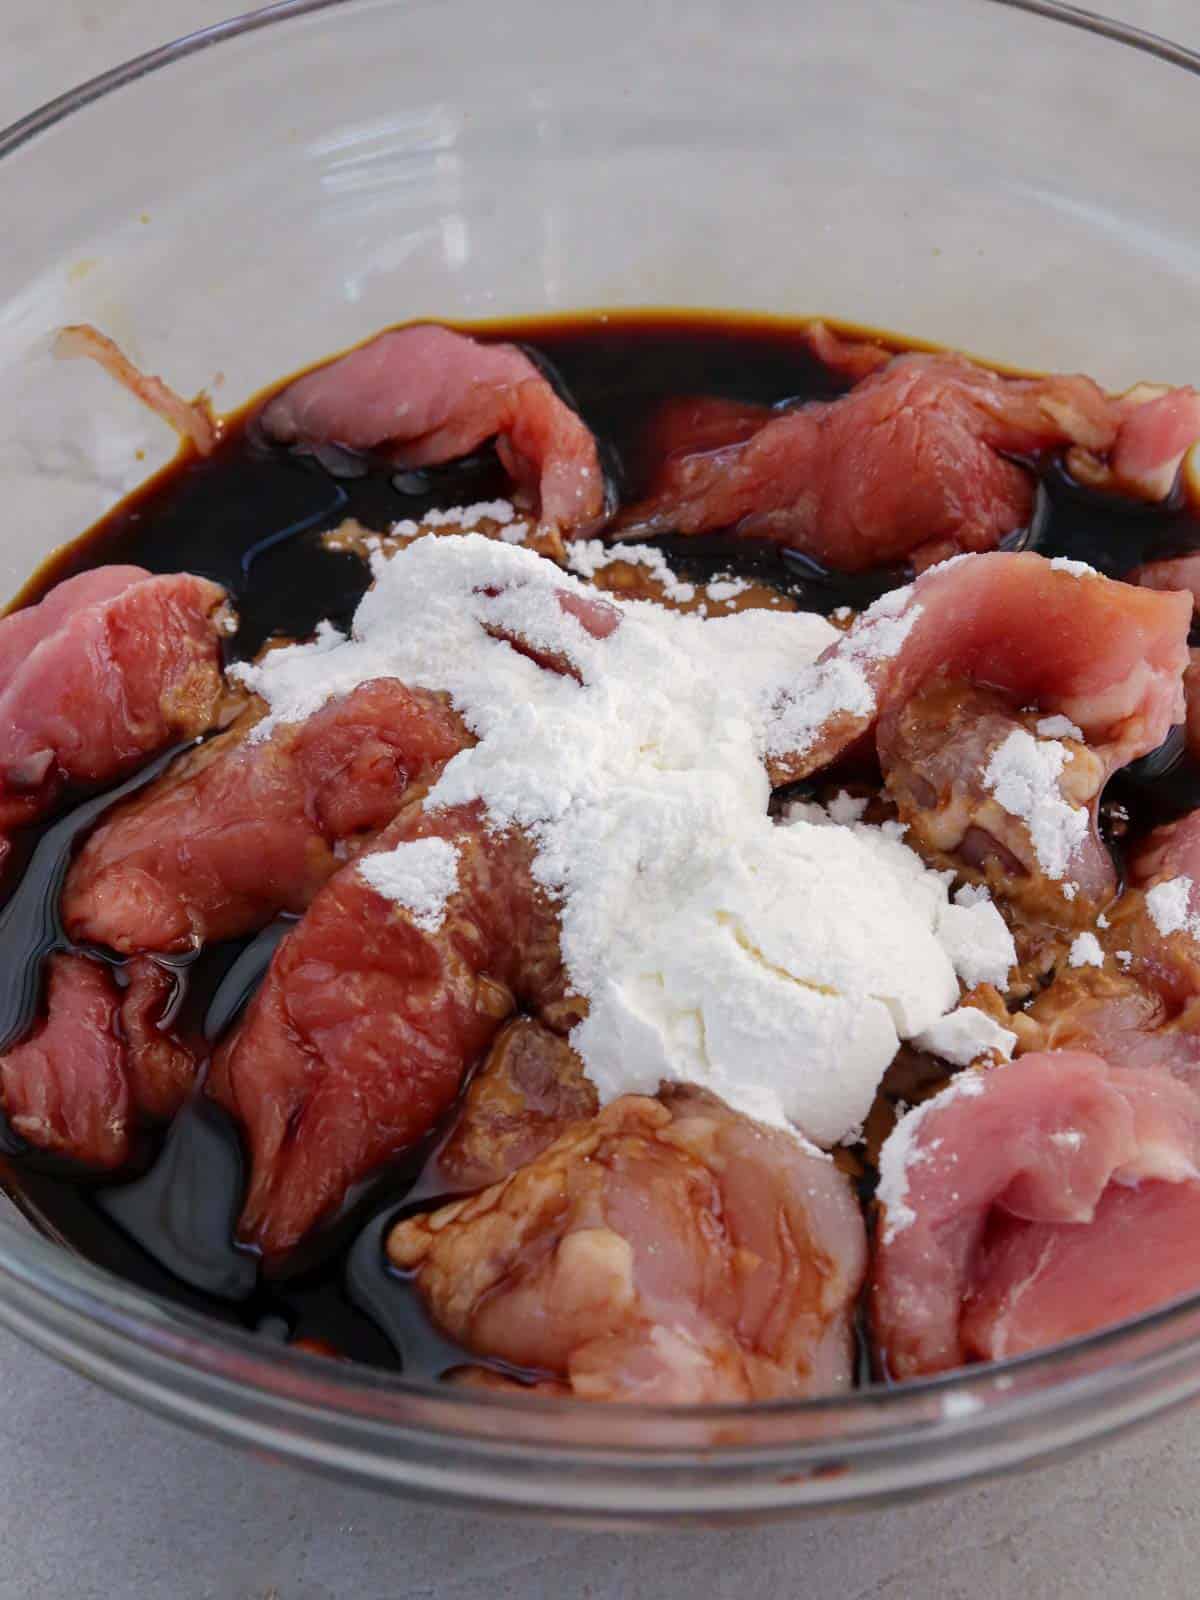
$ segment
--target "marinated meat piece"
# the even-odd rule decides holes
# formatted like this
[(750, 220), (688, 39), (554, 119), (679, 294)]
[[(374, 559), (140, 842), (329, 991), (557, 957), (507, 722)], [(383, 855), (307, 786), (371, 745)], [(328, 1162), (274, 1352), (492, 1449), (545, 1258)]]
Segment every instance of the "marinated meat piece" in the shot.
[(131, 1129), (131, 1091), (124, 1068), (124, 1049), (118, 1026), (119, 994), (107, 968), (78, 955), (55, 955), (47, 963), (48, 1019), (24, 1042), (0, 1056), (0, 1089), (7, 1118), (15, 1133), (39, 1149), (72, 1158), (95, 1169), (115, 1169), (129, 1157)]
[(55, 585), (40, 602), (12, 612), (0, 619), (0, 684), (6, 683), (20, 668), (29, 654), (45, 639), (53, 636), (75, 613), (110, 600), (149, 576), (145, 569), (132, 565), (111, 564), (82, 572)]
[(124, 1063), (130, 1084), (133, 1104), (142, 1117), (153, 1122), (166, 1122), (181, 1109), (194, 1083), (197, 1054), (178, 1037), (173, 1027), (174, 1015), (181, 992), (180, 975), (143, 955), (126, 964), (124, 971), (126, 986), (121, 998), (120, 1029), (124, 1047)]
[[(679, 426), (644, 499), (620, 515), (618, 528), (691, 534), (723, 529), (792, 546), (831, 568), (853, 572), (910, 558), (918, 568), (957, 552), (990, 550), (1031, 521), (1034, 483), (1026, 469), (1007, 458), (1077, 444), (1104, 453), (1117, 435), (1112, 404), (1086, 377), (1005, 378), (958, 356), (907, 354), (893, 358), (837, 400), (760, 414), (758, 429), (748, 433), (749, 414), (743, 406), (731, 412), (723, 432), (715, 410), (696, 407), (697, 430), (690, 440)], [(842, 345), (841, 367), (846, 368), (850, 346)], [(862, 370), (878, 353), (869, 345)]]
[(1172, 493), (1185, 457), (1200, 437), (1200, 396), (1191, 387), (1171, 388), (1141, 384), (1111, 402), (1118, 431), (1106, 461), (1080, 440), (1067, 456), (1068, 466), (1079, 480), (1091, 486), (1138, 497), (1152, 502), (1164, 500)]
[(45, 815), (67, 784), (97, 784), (112, 780), (164, 746), (203, 733), (216, 718), (223, 687), (218, 648), (224, 591), (214, 583), (187, 574), (153, 577), (139, 568), (125, 567), (82, 574), (58, 586), (42, 603), (0, 620), (0, 828), (7, 831)]
[(865, 1232), (851, 1186), (831, 1161), (782, 1132), (766, 1129), (734, 1113), (708, 1093), (685, 1087), (663, 1091), (657, 1099), (624, 1095), (592, 1120), (572, 1127), (528, 1166), (483, 1193), (397, 1225), (388, 1240), (392, 1264), (409, 1272), (436, 1323), (470, 1352), (547, 1374), (541, 1389), (593, 1400), (686, 1403), (758, 1400), (836, 1392), (850, 1386), (853, 1354), (852, 1315), (865, 1264)]
[[(1200, 811), (1152, 832), (1127, 858), (1128, 888), (1094, 933), (1103, 963), (1063, 969), (1023, 1016), (1013, 1019), (1026, 1049), (1073, 1047), (1091, 1049), (1125, 1065), (1164, 1068), (1200, 1087)], [(1166, 910), (1154, 889), (1171, 885)]]
[(1133, 569), (1126, 577), (1126, 581), (1157, 590), (1187, 592), (1192, 598), (1194, 609), (1200, 609), (1200, 552), (1151, 562)]
[(167, 1121), (182, 1107), (194, 1081), (196, 1055), (170, 1028), (178, 984), (175, 975), (143, 957), (127, 965), (122, 989), (107, 966), (78, 954), (55, 954), (47, 963), (46, 1016), (27, 1039), (0, 1057), (0, 1095), (12, 1129), (33, 1146), (98, 1169), (116, 1169), (130, 1158), (139, 1123)]
[(1173, 1298), (1200, 1290), (1200, 1182), (1147, 1182), (1129, 1188), (1112, 1182), (1099, 1198), (1089, 1225), (1004, 1219), (989, 1233), (978, 1268), (979, 1287), (973, 1294), (961, 1324), (962, 1345), (969, 1359), (990, 1360), (1019, 1355), (1085, 1334), (1097, 1327), (1097, 1280), (1102, 1274), (1104, 1326), (1162, 1307)]
[(274, 1264), (319, 1222), (338, 1210), (352, 1185), (423, 1138), (449, 1108), (469, 1067), (482, 1055), (519, 1000), (565, 1030), (578, 1018), (564, 991), (555, 908), (536, 887), (531, 876), (532, 847), (519, 833), (493, 834), (478, 807), (424, 812), (416, 796), (375, 842), (379, 856), (413, 840), (445, 839), (456, 852), (457, 887), (446, 901), (443, 921), (431, 927), (372, 887), (361, 871), (366, 857), (342, 869), (319, 893), (300, 924), (283, 940), (243, 1021), (216, 1052), (207, 1091), (241, 1122), (250, 1158), (250, 1181), (238, 1235)]
[(211, 454), (219, 440), (220, 426), (213, 417), (207, 396), (201, 395), (195, 402), (187, 402), (158, 377), (145, 375), (128, 359), (113, 340), (86, 323), (63, 328), (56, 341), (55, 354), (63, 358), (86, 357), (96, 361), (123, 387), (164, 420), (183, 439), (190, 440), (201, 457)]
[[(1195, 1185), (1200, 1147), (1200, 1096), (1165, 1073), (1110, 1066), (1092, 1054), (1064, 1052), (1029, 1056), (983, 1074), (967, 1074), (903, 1120), (884, 1146), (880, 1167), (881, 1214), (871, 1275), (871, 1316), (881, 1357), (891, 1377), (903, 1379), (951, 1368), (1008, 1339), (1010, 1321), (1026, 1340), (1068, 1324), (1073, 1333), (1091, 1331), (1127, 1313), (1128, 1295), (1110, 1293), (1110, 1282), (1127, 1285), (1130, 1270), (1108, 1253), (1125, 1241), (1113, 1218), (1138, 1207), (1101, 1206), (1112, 1185), (1134, 1190), (1149, 1213), (1159, 1205), (1153, 1191), (1165, 1185)], [(1177, 1239), (1147, 1232), (1138, 1241), (1143, 1306), (1171, 1296), (1180, 1280)], [(1191, 1282), (1200, 1288), (1200, 1250)], [(1074, 1230), (1070, 1245), (1062, 1244), (1063, 1229)], [(1070, 1305), (1059, 1304), (1060, 1291), (1070, 1295)]]
[(852, 383), (859, 382), (886, 365), (894, 358), (895, 353), (872, 341), (846, 338), (836, 333), (825, 323), (816, 320), (809, 323), (805, 330), (805, 341), (812, 352), (827, 370), (835, 372)]
[(397, 814), (409, 785), (431, 782), (450, 758), (472, 741), (457, 716), (437, 695), (410, 690), (392, 678), (369, 681), (326, 705), (302, 723), (281, 725), (260, 742), (251, 737), (258, 710), (197, 752), (179, 759), (160, 781), (114, 811), (92, 834), (69, 874), (63, 897), (63, 921), (71, 937), (124, 951), (180, 952), (256, 930), (281, 911), (301, 912), (354, 849), (361, 847)]
[(1155, 749), (1183, 717), (1182, 675), (1188, 660), (1186, 642), (1191, 610), (1189, 597), (1144, 590), (1026, 552), (968, 557), (927, 572), (909, 588), (888, 595), (862, 615), (780, 699), (772, 742), (773, 776), (776, 783), (806, 777), (828, 765), (938, 673), (1006, 693), (1017, 706), (1035, 706), (1043, 715), (1062, 715), (1081, 730), (1089, 747), (1110, 771)]
[(391, 330), (294, 382), (268, 404), (261, 417), (266, 432), (282, 443), (308, 446), (335, 443), (363, 451), (385, 446), (391, 459), (408, 468), (437, 465), (461, 457), (493, 437), (503, 466), (521, 493), (540, 507), (540, 530), (574, 537), (596, 529), (607, 513), (607, 490), (596, 444), (586, 425), (529, 357), (514, 344), (486, 344), (438, 325), (426, 324)]
[(586, 1076), (582, 1062), (567, 1041), (530, 1017), (512, 1021), (498, 1036), (485, 1063), (471, 1080), (452, 1133), (438, 1155), (438, 1170), (448, 1189), (471, 1191), (497, 1183), (534, 1159), (570, 1125), (595, 1115), (600, 1106), (596, 1090)]
[(1097, 808), (1107, 775), (1106, 764), (1070, 734), (1055, 732), (1065, 759), (1045, 798), (1087, 818), (1067, 858), (1065, 876), (1050, 876), (1039, 856), (1039, 841), (1029, 820), (1005, 808), (988, 776), (1014, 732), (1038, 739), (1038, 713), (1021, 713), (1007, 695), (938, 676), (882, 716), (876, 738), (887, 788), (908, 831), (906, 839), (926, 860), (986, 885), (1031, 926), (1088, 927), (1118, 892), (1116, 869), (1097, 827)]

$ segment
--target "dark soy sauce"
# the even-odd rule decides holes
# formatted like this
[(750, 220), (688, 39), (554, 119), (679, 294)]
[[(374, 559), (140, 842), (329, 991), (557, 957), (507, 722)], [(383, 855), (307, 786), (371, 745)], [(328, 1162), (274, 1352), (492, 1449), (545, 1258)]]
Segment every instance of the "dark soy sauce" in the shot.
[[(273, 1341), (312, 1340), (359, 1361), (433, 1377), (472, 1359), (432, 1329), (409, 1285), (385, 1267), (385, 1230), (402, 1212), (433, 1204), (438, 1194), (435, 1140), (356, 1193), (282, 1278), (265, 1280), (254, 1257), (232, 1244), (244, 1166), (236, 1129), (198, 1093), (136, 1171), (102, 1183), (27, 1150), (11, 1135), (0, 1146), (0, 1184), (38, 1227), (73, 1251), (160, 1295)], [(252, 656), (270, 636), (305, 637), (324, 618), (344, 627), (369, 581), (358, 557), (325, 549), (321, 536), (349, 516), (375, 531), (447, 506), (507, 495), (508, 484), (490, 449), (441, 470), (402, 473), (334, 449), (307, 458), (270, 446), (254, 423), (262, 398), (229, 422), (216, 452), (205, 460), (186, 452), (35, 574), (20, 599), (31, 603), (64, 577), (105, 562), (131, 562), (156, 571), (192, 570), (227, 586), (242, 619), (228, 659)], [(797, 325), (763, 318), (613, 313), (466, 330), (524, 343), (578, 407), (599, 438), (615, 490), (630, 501), (647, 483), (647, 421), (667, 399), (703, 394), (770, 405), (833, 398), (848, 386), (812, 357)], [(56, 897), (73, 845), (107, 805), (158, 771), (160, 760), (105, 796), (74, 796), (47, 825), (17, 840), (0, 911), (0, 1040), (20, 1036), (36, 1012), (43, 954), (63, 946)], [(1034, 524), (1011, 543), (1081, 559), (1118, 578), (1143, 560), (1200, 549), (1200, 521), (1182, 499), (1151, 509), (1083, 490), (1053, 461), (1042, 464)], [(860, 608), (905, 577), (900, 570), (841, 578), (772, 546), (706, 537), (656, 539), (680, 575), (697, 582), (728, 571), (773, 585), (807, 609)], [(219, 945), (179, 968), (178, 1026), (194, 1040), (216, 1041), (246, 1005), (288, 924), (285, 917), (251, 939)], [(1135, 833), (1200, 805), (1200, 773), (1180, 745), (1117, 776), (1105, 802)], [(503, 1369), (524, 1382), (539, 1375)]]

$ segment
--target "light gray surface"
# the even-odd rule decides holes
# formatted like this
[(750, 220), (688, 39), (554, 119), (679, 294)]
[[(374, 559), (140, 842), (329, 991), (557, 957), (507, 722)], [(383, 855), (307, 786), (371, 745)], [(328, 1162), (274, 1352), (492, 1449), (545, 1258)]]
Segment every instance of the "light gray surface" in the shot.
[[(892, 1511), (737, 1532), (623, 1536), (566, 1532), (413, 1508), (232, 1452), (151, 1419), (0, 1334), (0, 1600), (39, 1600), (42, 1595), (150, 1600), (378, 1600), (403, 1594), (413, 1600), (535, 1600), (539, 1597), (758, 1597), (833, 1596), (840, 1600), (1076, 1600), (1173, 1600), (1196, 1593), (1196, 1552), (1200, 1550), (1200, 1417), (1185, 1415), (1110, 1445), (1077, 1462)], [(6, 123), (65, 87), (170, 36), (218, 19), (229, 6), (210, 0), (0, 0), (0, 123)], [(1127, 0), (1123, 14), (1169, 36), (1200, 42), (1197, 0)]]

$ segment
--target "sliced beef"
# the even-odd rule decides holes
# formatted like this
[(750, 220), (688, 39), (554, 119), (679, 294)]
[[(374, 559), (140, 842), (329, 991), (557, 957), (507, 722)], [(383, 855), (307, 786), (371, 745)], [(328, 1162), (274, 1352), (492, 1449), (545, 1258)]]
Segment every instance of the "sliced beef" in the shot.
[(455, 852), (457, 883), (438, 922), (418, 917), (372, 886), (363, 873), (372, 855), (342, 869), (319, 893), (300, 924), (282, 942), (246, 1015), (214, 1057), (207, 1090), (239, 1120), (248, 1146), (251, 1176), (238, 1236), (275, 1263), (342, 1204), (351, 1186), (422, 1139), (449, 1108), (469, 1067), (484, 1053), (519, 1001), (565, 1031), (577, 1016), (564, 994), (556, 910), (532, 881), (532, 847), (519, 833), (493, 834), (477, 807), (424, 812), (416, 798), (375, 841), (379, 857), (413, 841), (445, 840)]
[(676, 406), (659, 434), (667, 448), (646, 497), (620, 515), (616, 527), (651, 533), (699, 533), (722, 529), (791, 546), (834, 569), (852, 572), (911, 558), (918, 568), (957, 552), (990, 550), (1031, 521), (1035, 485), (1028, 470), (1009, 459), (1077, 443), (1103, 453), (1113, 444), (1117, 427), (1112, 405), (1092, 381), (1083, 377), (1005, 378), (958, 356), (906, 354), (878, 366), (878, 348), (866, 346), (866, 360), (854, 363), (847, 344), (838, 340), (839, 365), (862, 379), (840, 399), (777, 411), (729, 407), (726, 402), (692, 401), (688, 412)]
[(137, 1129), (143, 1121), (164, 1121), (180, 1109), (194, 1078), (195, 1056), (168, 1028), (175, 977), (147, 960), (130, 963), (123, 989), (107, 966), (79, 954), (56, 954), (47, 963), (47, 1016), (27, 1039), (0, 1057), (0, 1098), (12, 1129), (32, 1146), (96, 1169), (117, 1169), (130, 1158)]
[(850, 1387), (853, 1361), (852, 1315), (865, 1264), (865, 1232), (852, 1187), (833, 1162), (784, 1133), (761, 1128), (701, 1090), (665, 1089), (658, 1099), (623, 1096), (587, 1122), (576, 1123), (530, 1164), (485, 1192), (399, 1224), (387, 1241), (391, 1262), (410, 1273), (435, 1323), (470, 1352), (545, 1374), (541, 1389), (586, 1399), (675, 1404), (768, 1399), (835, 1392)]
[(6, 833), (47, 813), (66, 785), (103, 783), (117, 778), (163, 747), (206, 731), (216, 719), (223, 689), (219, 651), (224, 590), (209, 581), (186, 574), (155, 577), (136, 567), (100, 568), (62, 583), (39, 604), (0, 620), (0, 830)]
[(267, 405), (261, 421), (268, 434), (283, 443), (311, 447), (331, 442), (363, 451), (384, 448), (395, 462), (411, 469), (453, 461), (494, 437), (501, 462), (521, 494), (539, 509), (541, 531), (574, 537), (594, 530), (605, 517), (608, 498), (598, 450), (589, 429), (527, 355), (514, 344), (482, 342), (431, 323), (391, 330), (293, 382)]
[(347, 857), (394, 818), (410, 785), (431, 782), (449, 759), (471, 741), (458, 716), (437, 696), (409, 689), (394, 679), (372, 680), (326, 705), (302, 723), (281, 725), (262, 741), (253, 737), (257, 711), (200, 750), (177, 761), (160, 781), (119, 808), (92, 834), (69, 873), (63, 897), (63, 919), (71, 936), (122, 951), (178, 952), (255, 931), (281, 911), (301, 912)]

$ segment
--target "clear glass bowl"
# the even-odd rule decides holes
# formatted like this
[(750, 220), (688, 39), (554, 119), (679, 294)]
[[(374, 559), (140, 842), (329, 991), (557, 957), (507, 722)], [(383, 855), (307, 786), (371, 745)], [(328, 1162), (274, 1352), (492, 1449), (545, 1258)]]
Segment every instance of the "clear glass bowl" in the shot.
[[(0, 417), (0, 470), (8, 507), (0, 542), (0, 591), (11, 592), (58, 542), (77, 533), (171, 452), (172, 438), (95, 370), (52, 360), (49, 336), (64, 321), (93, 320), (184, 392), (208, 383), (228, 409), (279, 375), (406, 317), (474, 318), (600, 306), (711, 306), (842, 317), (960, 346), (1015, 365), (1088, 369), (1112, 385), (1200, 376), (1200, 237), (1191, 214), (1200, 57), (1047, 0), (810, 0), (806, 3), (622, 0), (586, 7), (514, 0), (501, 7), (458, 0), (306, 0), (232, 22), (142, 58), (64, 97), (0, 136)], [(444, 1390), (263, 1345), (127, 1286), (12, 1218), (0, 1219), (0, 1319), (43, 1349), (158, 1411), (274, 1454), (442, 1501), (618, 1522), (731, 1520), (894, 1498), (1048, 1458), (1200, 1394), (1200, 1297), (1051, 1353), (951, 1377), (837, 1400), (686, 1411), (599, 1407)]]

